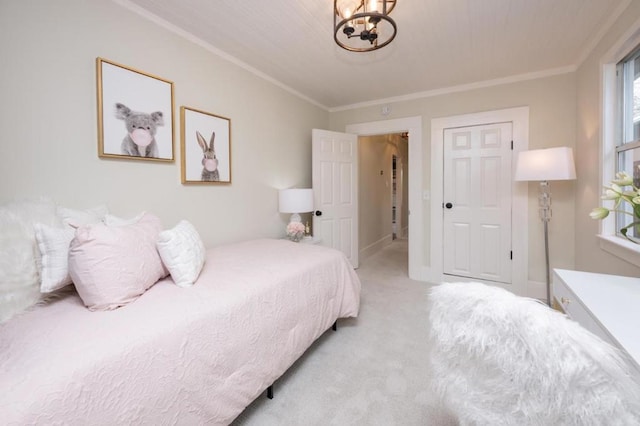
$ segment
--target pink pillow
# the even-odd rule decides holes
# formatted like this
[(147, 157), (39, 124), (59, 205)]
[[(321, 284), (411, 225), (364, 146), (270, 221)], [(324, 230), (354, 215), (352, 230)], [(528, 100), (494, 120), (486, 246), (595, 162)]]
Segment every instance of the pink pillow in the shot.
[(69, 273), (78, 292), (85, 305), (91, 310), (110, 310), (130, 303), (141, 295), (161, 278), (168, 274), (156, 249), (156, 239), (162, 228), (159, 218), (147, 213), (137, 223), (111, 227), (104, 224), (93, 224), (79, 227), (70, 245), (69, 256)]

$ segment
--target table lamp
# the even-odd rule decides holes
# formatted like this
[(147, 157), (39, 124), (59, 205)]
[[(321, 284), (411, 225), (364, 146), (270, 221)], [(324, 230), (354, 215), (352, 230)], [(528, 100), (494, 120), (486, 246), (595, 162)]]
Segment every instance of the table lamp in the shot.
[(313, 189), (301, 189), (295, 188), (293, 189), (284, 189), (279, 191), (279, 212), (284, 213), (292, 213), (289, 222), (301, 222), (301, 218), (300, 213), (304, 213), (313, 211)]

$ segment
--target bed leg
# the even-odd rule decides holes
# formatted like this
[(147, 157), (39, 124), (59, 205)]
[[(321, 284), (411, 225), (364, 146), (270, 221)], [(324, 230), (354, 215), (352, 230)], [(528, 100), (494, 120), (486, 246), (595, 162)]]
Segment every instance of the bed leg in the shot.
[(267, 398), (269, 399), (273, 399), (273, 385), (272, 385), (267, 388)]
[(332, 326), (332, 330), (335, 331), (337, 331), (337, 319)]

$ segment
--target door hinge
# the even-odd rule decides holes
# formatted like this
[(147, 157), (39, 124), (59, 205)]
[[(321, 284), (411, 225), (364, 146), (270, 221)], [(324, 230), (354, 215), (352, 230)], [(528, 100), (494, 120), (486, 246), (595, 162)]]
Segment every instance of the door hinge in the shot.
[(514, 143), (512, 139), (511, 144), (511, 150), (515, 149), (514, 148)]
[(514, 252), (510, 251), (510, 260), (514, 259), (513, 258), (513, 253)]

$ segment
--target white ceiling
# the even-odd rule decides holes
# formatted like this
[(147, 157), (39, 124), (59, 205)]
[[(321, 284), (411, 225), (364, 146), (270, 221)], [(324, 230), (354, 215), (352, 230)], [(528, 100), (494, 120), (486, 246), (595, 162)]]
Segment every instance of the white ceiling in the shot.
[(391, 15), (398, 25), (398, 35), (391, 44), (375, 52), (355, 53), (338, 48), (333, 39), (333, 1), (326, 0), (115, 0), (169, 27), (185, 31), (236, 62), (277, 82), (292, 91), (328, 109), (338, 109), (349, 105), (372, 103), (382, 100), (529, 74), (566, 72), (575, 69), (630, 0), (399, 0)]

